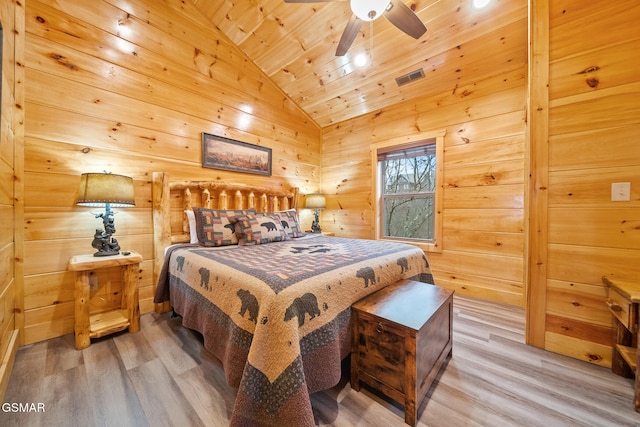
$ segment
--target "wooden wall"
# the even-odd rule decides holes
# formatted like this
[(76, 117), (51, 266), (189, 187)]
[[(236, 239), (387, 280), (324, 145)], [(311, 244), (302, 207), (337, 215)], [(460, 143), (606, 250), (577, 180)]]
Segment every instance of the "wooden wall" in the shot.
[[(151, 172), (166, 171), (175, 179), (215, 179), (264, 185), (265, 177), (201, 168), (201, 132), (214, 133), (273, 149), (273, 177), (267, 181), (270, 186), (300, 186), (303, 193), (319, 189), (320, 130), (245, 57), (198, 13), (190, 2), (142, 0), (107, 0), (85, 1), (63, 0), (29, 0), (26, 4), (26, 94), (24, 243), (25, 247), (24, 278), (24, 320), (25, 344), (73, 332), (73, 275), (65, 270), (71, 255), (94, 252), (90, 245), (94, 230), (103, 224), (86, 209), (75, 206), (80, 173), (107, 171), (134, 177), (136, 208), (118, 210), (115, 221), (117, 238), (122, 248), (137, 250), (144, 258), (140, 273), (141, 312), (151, 311), (153, 258), (151, 195)], [(97, 278), (107, 285), (100, 293), (92, 289), (92, 312), (108, 309), (114, 304), (120, 290), (119, 278), (110, 271)]]
[[(491, 73), (477, 79), (471, 78), (468, 85), (459, 83), (454, 87), (443, 87), (437, 96), (401, 103), (365, 116), (323, 128), (322, 175), (322, 190), (327, 196), (328, 208), (321, 213), (322, 229), (342, 236), (358, 238), (374, 238), (374, 212), (375, 196), (372, 192), (372, 166), (369, 145), (400, 136), (408, 138), (421, 132), (444, 130), (444, 197), (442, 253), (427, 253), (438, 285), (454, 289), (461, 294), (490, 299), (520, 306), (524, 305), (525, 247), (525, 175), (526, 57), (515, 57), (503, 64), (496, 64)], [(519, 38), (508, 42), (527, 44), (527, 8), (522, 6), (520, 20), (521, 30)], [(412, 84), (430, 84), (427, 79)]]
[[(537, 212), (543, 233), (532, 234), (532, 279), (529, 341), (538, 346), (579, 359), (607, 366), (611, 365), (612, 317), (605, 303), (606, 288), (600, 279), (604, 275), (640, 281), (640, 116), (640, 75), (638, 67), (640, 4), (637, 0), (597, 1), (560, 0), (552, 2), (534, 2), (534, 11), (543, 21), (548, 19), (548, 30), (540, 29), (536, 45), (539, 52), (549, 51), (538, 67), (549, 70), (548, 91), (536, 94), (538, 111), (546, 116), (536, 122), (542, 132), (532, 138), (532, 156), (541, 162), (533, 176), (539, 183), (531, 202), (545, 206)], [(631, 182), (631, 201), (612, 202), (611, 183)], [(534, 82), (538, 89), (547, 87), (543, 77)]]
[[(600, 281), (603, 273), (636, 281), (640, 276), (640, 231), (638, 209), (640, 202), (640, 146), (635, 139), (640, 127), (639, 78), (636, 50), (640, 47), (640, 34), (635, 29), (640, 11), (638, 1), (592, 2), (587, 5), (577, 0), (550, 2), (531, 1), (531, 28), (546, 26), (546, 32), (535, 29), (537, 36), (528, 62), (516, 58), (501, 70), (497, 78), (478, 79), (471, 87), (443, 88), (441, 96), (399, 104), (359, 118), (323, 129), (322, 191), (329, 195), (328, 208), (322, 214), (322, 229), (350, 237), (371, 238), (374, 234), (370, 155), (365, 146), (393, 137), (432, 130), (446, 130), (444, 164), (444, 236), (442, 253), (428, 253), (437, 283), (461, 293), (527, 307), (528, 343), (592, 363), (611, 366), (612, 319), (604, 301), (606, 290)], [(631, 202), (611, 202), (612, 182), (631, 182)], [(525, 63), (532, 62), (531, 87)], [(532, 111), (531, 127), (527, 127), (527, 107)], [(529, 189), (529, 173), (535, 186)]]
[(24, 31), (24, 9), (20, 4), (2, 0), (0, 4), (0, 23), (3, 29), (2, 46), (2, 69), (0, 111), (0, 399), (1, 401), (8, 383), (19, 342), (19, 326), (15, 314), (16, 299), (21, 298), (22, 262), (21, 226), (22, 222), (22, 165), (23, 117), (22, 108), (24, 92), (22, 68), (18, 65), (23, 61)]

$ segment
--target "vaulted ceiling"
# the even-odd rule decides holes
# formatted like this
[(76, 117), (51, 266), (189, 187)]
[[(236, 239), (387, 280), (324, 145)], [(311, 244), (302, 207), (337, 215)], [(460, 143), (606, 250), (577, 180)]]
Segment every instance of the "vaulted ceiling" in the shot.
[[(478, 81), (523, 70), (527, 60), (527, 0), (491, 0), (483, 9), (475, 9), (472, 0), (403, 0), (417, 15), (429, 30), (417, 40), (399, 30), (383, 17), (370, 24), (365, 22), (346, 56), (334, 56), (343, 31), (352, 14), (349, 1), (338, 0), (313, 3), (287, 3), (283, 0), (192, 0), (200, 11), (233, 42), (321, 127), (327, 126), (407, 100), (448, 95), (467, 96)], [(398, 87), (396, 78), (419, 69), (424, 71), (426, 77)], [(358, 68), (354, 63), (354, 57), (361, 52), (371, 54), (372, 63)]]

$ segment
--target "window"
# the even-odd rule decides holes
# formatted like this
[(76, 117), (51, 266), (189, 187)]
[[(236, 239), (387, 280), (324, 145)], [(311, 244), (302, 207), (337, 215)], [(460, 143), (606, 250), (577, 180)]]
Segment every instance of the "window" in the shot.
[(376, 167), (377, 204), (376, 209), (377, 218), (376, 231), (376, 238), (406, 241), (417, 245), (428, 251), (440, 251), (439, 242), (441, 231), (441, 207), (442, 201), (441, 188), (442, 154), (443, 135), (430, 137), (409, 143), (404, 142), (400, 143), (387, 142), (374, 145), (372, 150)]
[(381, 170), (381, 187), (382, 231), (383, 237), (397, 238), (420, 239), (434, 241), (434, 206), (436, 175), (436, 160), (435, 141), (416, 147), (396, 150), (378, 154), (378, 163)]

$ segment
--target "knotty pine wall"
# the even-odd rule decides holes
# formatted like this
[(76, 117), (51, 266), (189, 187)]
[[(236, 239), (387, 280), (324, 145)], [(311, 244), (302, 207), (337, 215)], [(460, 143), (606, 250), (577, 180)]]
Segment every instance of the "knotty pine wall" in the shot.
[[(322, 191), (328, 194), (328, 209), (322, 213), (322, 229), (351, 237), (370, 238), (374, 236), (372, 169), (368, 145), (402, 134), (446, 130), (444, 161), (444, 234), (442, 253), (428, 253), (437, 284), (454, 289), (459, 293), (527, 307), (527, 339), (530, 344), (605, 367), (611, 365), (612, 317), (604, 301), (607, 292), (600, 279), (605, 274), (637, 281), (640, 277), (640, 164), (640, 145), (636, 139), (640, 129), (639, 73), (636, 68), (640, 34), (636, 28), (640, 12), (637, 0), (616, 2), (565, 0), (552, 3), (532, 1), (532, 28), (548, 20), (550, 34), (535, 43), (530, 57), (539, 63), (534, 71), (545, 76), (532, 78), (533, 86), (528, 87), (526, 64), (519, 57), (497, 70), (498, 77), (479, 80), (471, 87), (443, 88), (441, 96), (402, 103), (359, 118), (323, 129)], [(611, 202), (611, 182), (631, 182), (631, 202)], [(527, 108), (548, 116), (527, 128)], [(538, 180), (537, 194), (529, 198), (529, 173)], [(539, 92), (529, 107), (528, 94)], [(540, 91), (548, 97), (546, 105), (541, 98)], [(529, 221), (535, 225), (529, 234)]]
[[(603, 275), (630, 280), (640, 280), (640, 113), (640, 75), (638, 68), (640, 2), (633, 0), (583, 2), (576, 0), (549, 1), (549, 5), (534, 1), (534, 11), (549, 29), (540, 28), (536, 50), (548, 49), (547, 57), (541, 55), (538, 76), (548, 71), (548, 91), (545, 76), (534, 82), (539, 91), (534, 97), (540, 117), (533, 119), (542, 137), (532, 139), (532, 158), (542, 166), (533, 171), (536, 185), (532, 193), (543, 234), (533, 232), (531, 241), (532, 257), (531, 301), (528, 339), (532, 344), (579, 359), (605, 366), (611, 365), (612, 317), (604, 301), (607, 291), (601, 280)], [(631, 201), (611, 202), (611, 185), (615, 182), (631, 182)]]
[(4, 393), (8, 383), (19, 342), (19, 331), (20, 325), (15, 314), (16, 300), (22, 297), (22, 261), (23, 251), (21, 242), (22, 206), (22, 182), (21, 178), (23, 165), (23, 112), (22, 108), (24, 93), (22, 64), (23, 60), (24, 32), (24, 10), (21, 5), (10, 1), (1, 1), (0, 6), (0, 23), (3, 29), (2, 46), (2, 69), (0, 111), (0, 401)]
[[(327, 208), (321, 214), (322, 229), (342, 236), (358, 238), (375, 238), (374, 210), (375, 196), (372, 192), (372, 167), (369, 145), (403, 134), (408, 138), (420, 132), (444, 131), (444, 197), (442, 253), (427, 253), (437, 285), (450, 288), (461, 294), (490, 299), (520, 306), (524, 305), (525, 227), (525, 174), (526, 58), (514, 58), (492, 77), (476, 82), (468, 87), (442, 88), (442, 93), (437, 97), (402, 103), (365, 116), (324, 128), (323, 139), (322, 191), (327, 195)], [(526, 43), (526, 13), (522, 18), (522, 38), (514, 42)]]
[[(104, 170), (133, 177), (135, 185), (136, 208), (116, 210), (116, 236), (122, 248), (136, 250), (145, 257), (140, 270), (140, 299), (142, 312), (152, 311), (153, 243), (151, 201), (151, 172), (167, 171), (172, 179), (215, 179), (265, 185), (265, 177), (201, 168), (201, 132), (214, 133), (273, 149), (273, 174), (266, 185), (300, 187), (302, 194), (319, 190), (320, 129), (279, 91), (237, 48), (203, 19), (190, 2), (142, 0), (29, 0), (26, 4), (26, 91), (24, 244), (25, 248), (24, 283), (24, 320), (25, 344), (73, 332), (73, 275), (65, 270), (71, 255), (94, 252), (90, 245), (95, 228), (102, 228), (102, 222), (90, 214), (91, 209), (75, 206), (80, 173)], [(92, 288), (92, 312), (110, 309), (118, 300), (121, 284), (116, 270), (97, 275), (103, 286), (99, 292)]]

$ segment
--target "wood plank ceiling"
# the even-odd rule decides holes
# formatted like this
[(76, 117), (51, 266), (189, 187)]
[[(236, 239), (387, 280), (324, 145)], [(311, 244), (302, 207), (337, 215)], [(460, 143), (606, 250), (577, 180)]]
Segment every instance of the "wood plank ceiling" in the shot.
[[(309, 3), (286, 3), (282, 0), (192, 0), (199, 10), (234, 43), (321, 127), (327, 126), (404, 101), (453, 93), (461, 97), (470, 94), (475, 82), (522, 68), (527, 59), (527, 0), (491, 0), (484, 9), (475, 9), (472, 0), (403, 0), (414, 11), (429, 29), (418, 41), (401, 32), (383, 17), (373, 22), (373, 38), (369, 37), (372, 27), (366, 22), (345, 57), (335, 57), (338, 42), (351, 14), (349, 1)], [(426, 77), (398, 87), (395, 78), (422, 68)], [(354, 65), (354, 56), (361, 52), (372, 53), (372, 63), (361, 68)]]

